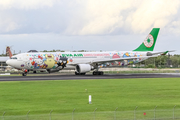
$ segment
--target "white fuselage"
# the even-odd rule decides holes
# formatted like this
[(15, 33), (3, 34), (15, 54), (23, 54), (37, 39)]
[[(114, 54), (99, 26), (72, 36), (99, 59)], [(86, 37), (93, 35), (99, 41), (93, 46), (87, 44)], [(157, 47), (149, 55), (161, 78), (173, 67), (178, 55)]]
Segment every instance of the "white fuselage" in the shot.
[[(57, 52), (45, 53), (47, 52), (24, 53), (13, 56), (7, 62), (7, 64), (15, 68), (20, 69), (36, 70), (51, 69), (57, 69), (58, 67), (58, 62), (61, 61), (60, 57), (68, 58), (67, 59), (67, 64), (65, 68), (76, 68), (74, 67), (78, 64), (90, 64), (94, 62), (92, 61), (103, 60), (107, 60), (121, 58), (138, 57), (142, 57), (147, 56), (147, 52), (134, 52), (116, 51), (113, 51), (109, 52)], [(107, 66), (115, 66), (113, 65), (120, 66), (125, 66), (131, 63), (137, 63), (142, 61), (146, 59), (140, 58), (136, 58), (138, 59), (128, 60), (116, 61), (108, 62), (104, 62), (98, 65)]]

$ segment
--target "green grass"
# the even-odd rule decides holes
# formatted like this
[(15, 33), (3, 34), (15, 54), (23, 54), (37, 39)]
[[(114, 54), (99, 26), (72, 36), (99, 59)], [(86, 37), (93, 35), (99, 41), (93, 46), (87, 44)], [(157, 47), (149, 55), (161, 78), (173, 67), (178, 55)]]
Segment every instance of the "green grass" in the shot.
[(139, 73), (179, 73), (179, 71), (171, 70), (143, 70), (145, 71), (141, 70), (131, 70), (127, 71), (104, 71), (105, 74), (110, 74), (114, 73), (119, 74), (125, 74), (128, 73), (126, 74), (130, 73), (132, 74)]
[[(85, 113), (85, 117), (91, 116), (93, 120), (93, 111), (97, 108), (97, 112), (102, 112), (106, 114), (101, 115), (105, 117), (114, 116), (114, 112), (105, 113), (109, 111), (114, 111), (117, 106), (118, 108), (117, 112), (126, 111), (130, 111), (133, 117), (133, 111), (137, 105), (139, 111), (153, 110), (156, 105), (158, 110), (171, 110), (177, 104), (176, 110), (180, 108), (180, 78), (150, 78), (146, 79), (142, 79), (115, 79), (93, 80), (80, 80), (44, 81), (31, 81), (9, 82), (0, 82), (0, 113), (6, 112), (5, 116), (18, 115), (26, 115), (30, 109), (30, 115), (35, 115), (46, 114), (47, 118), (49, 118), (48, 113), (49, 115), (50, 110), (53, 110), (53, 114), (67, 114), (67, 119), (71, 118), (72, 112), (75, 107), (75, 113), (78, 113), (81, 117), (80, 113), (81, 114)], [(88, 104), (88, 96), (92, 94), (92, 104)], [(99, 113), (97, 116), (101, 116)]]

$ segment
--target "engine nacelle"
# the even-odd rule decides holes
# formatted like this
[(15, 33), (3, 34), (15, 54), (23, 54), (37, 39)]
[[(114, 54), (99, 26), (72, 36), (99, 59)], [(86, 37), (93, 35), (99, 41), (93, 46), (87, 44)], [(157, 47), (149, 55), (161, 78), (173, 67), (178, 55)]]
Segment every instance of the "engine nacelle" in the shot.
[(146, 56), (147, 55), (148, 56), (152, 56), (153, 54), (151, 52), (147, 52)]
[(89, 64), (78, 64), (76, 67), (77, 72), (80, 73), (85, 73), (90, 71), (93, 70), (93, 66), (92, 66)]

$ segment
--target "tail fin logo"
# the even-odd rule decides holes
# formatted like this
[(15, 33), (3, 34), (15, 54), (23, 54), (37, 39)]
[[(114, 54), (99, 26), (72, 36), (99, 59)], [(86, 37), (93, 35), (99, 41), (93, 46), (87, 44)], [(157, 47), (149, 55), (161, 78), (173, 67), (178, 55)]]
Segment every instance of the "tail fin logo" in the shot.
[(12, 54), (9, 46), (7, 46), (6, 49), (6, 56), (9, 56), (11, 59), (12, 55)]
[(152, 35), (150, 34), (149, 34), (144, 41), (144, 45), (149, 48), (153, 46), (154, 42), (154, 39)]

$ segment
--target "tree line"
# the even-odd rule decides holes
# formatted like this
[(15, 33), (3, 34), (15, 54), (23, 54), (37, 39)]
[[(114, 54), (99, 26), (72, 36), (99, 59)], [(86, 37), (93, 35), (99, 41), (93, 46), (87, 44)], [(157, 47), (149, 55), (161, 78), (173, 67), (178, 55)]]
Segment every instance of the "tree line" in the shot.
[(138, 64), (139, 66), (143, 66), (149, 68), (162, 68), (171, 67), (175, 68), (180, 67), (180, 55), (174, 54), (176, 55), (162, 55), (157, 57), (146, 59), (148, 60), (143, 61)]

